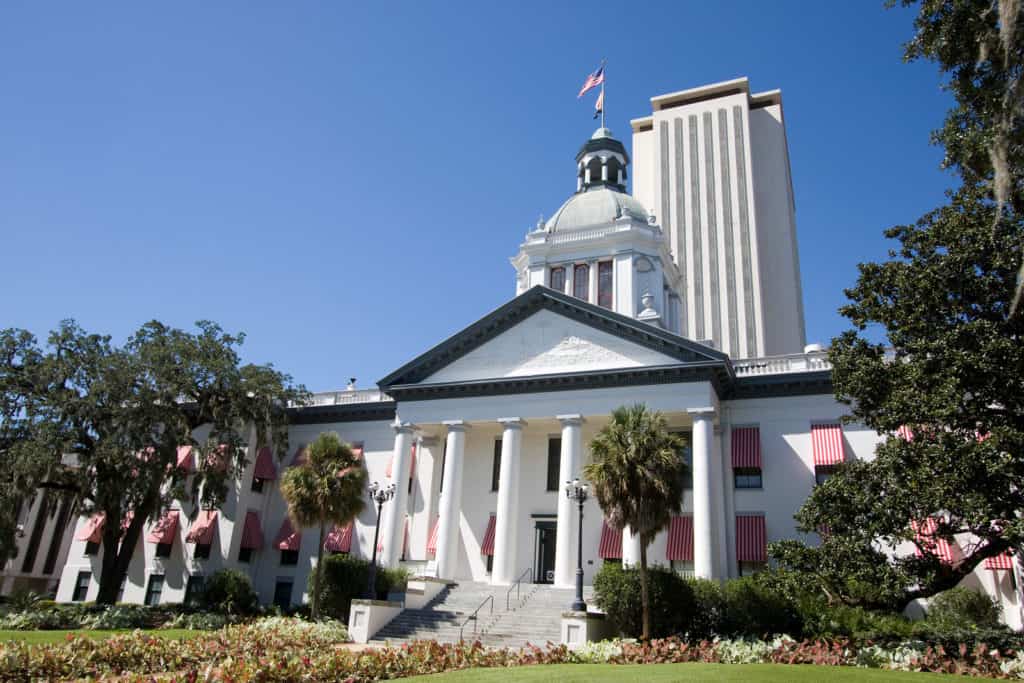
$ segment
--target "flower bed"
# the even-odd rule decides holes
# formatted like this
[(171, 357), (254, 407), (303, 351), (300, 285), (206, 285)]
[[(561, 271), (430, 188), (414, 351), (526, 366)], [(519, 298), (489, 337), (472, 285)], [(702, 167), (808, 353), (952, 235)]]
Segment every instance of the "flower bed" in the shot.
[(687, 643), (673, 638), (653, 641), (645, 645), (630, 641), (613, 641), (591, 644), (574, 653), (563, 646), (532, 647), (519, 651), (487, 650), (478, 643), (450, 644), (422, 641), (408, 646), (353, 652), (336, 647), (347, 636), (340, 623), (312, 624), (294, 619), (277, 618), (229, 628), (189, 641), (168, 642), (139, 632), (98, 642), (75, 636), (62, 644), (29, 646), (21, 643), (0, 643), (0, 679), (24, 681), (41, 678), (75, 678), (117, 676), (124, 680), (149, 681), (152, 673), (166, 673), (166, 680), (295, 681), (369, 681), (443, 672), (474, 667), (508, 667), (522, 665), (595, 662), (625, 664), (702, 662), (709, 663), (773, 663), (835, 665), (952, 673), (1008, 679), (1024, 679), (1024, 654), (1012, 650), (1000, 651), (981, 645), (950, 650), (913, 641), (894, 647), (865, 644), (858, 646), (843, 640), (795, 641), (785, 637), (772, 640), (724, 640)]

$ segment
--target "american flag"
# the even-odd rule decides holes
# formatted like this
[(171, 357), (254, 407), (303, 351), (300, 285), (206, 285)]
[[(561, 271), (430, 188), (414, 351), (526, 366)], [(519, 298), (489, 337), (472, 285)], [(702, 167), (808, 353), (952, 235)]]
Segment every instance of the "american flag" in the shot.
[(579, 93), (577, 98), (581, 97), (590, 90), (604, 83), (604, 66), (602, 65), (598, 70), (588, 76)]

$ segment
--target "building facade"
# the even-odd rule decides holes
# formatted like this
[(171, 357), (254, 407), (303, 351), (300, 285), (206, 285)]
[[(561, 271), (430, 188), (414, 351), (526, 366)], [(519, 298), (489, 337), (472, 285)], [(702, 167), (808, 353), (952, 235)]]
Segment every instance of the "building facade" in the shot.
[[(249, 573), (264, 603), (293, 604), (306, 599), (306, 580), (317, 553), (315, 533), (292, 528), (276, 484), (283, 470), (301, 460), (303, 447), (326, 430), (358, 447), (371, 480), (397, 487), (379, 520), (372, 505), (348, 528), (331, 530), (325, 549), (370, 558), (378, 522), (380, 562), (450, 579), (509, 584), (523, 576), (535, 582), (572, 586), (580, 542), (587, 584), (603, 562), (633, 563), (640, 557), (637, 537), (609, 530), (593, 498), (583, 507), (583, 536), (577, 536), (578, 511), (564, 493), (565, 482), (578, 478), (589, 457), (588, 444), (618, 406), (641, 403), (664, 414), (672, 429), (684, 434), (691, 471), (678, 514), (648, 549), (648, 559), (687, 574), (714, 579), (741, 576), (767, 566), (767, 542), (799, 536), (792, 517), (813, 486), (844, 460), (870, 459), (884, 435), (840, 421), (847, 409), (832, 397), (830, 367), (820, 347), (805, 347), (792, 197), (779, 92), (751, 95), (744, 79), (652, 99), (654, 115), (634, 121), (635, 197), (625, 191), (633, 159), (608, 129), (598, 129), (576, 154), (575, 191), (555, 213), (529, 230), (512, 261), (517, 296), (381, 379), (376, 389), (318, 393), (311, 405), (294, 409), (289, 436), (292, 452), (282, 463), (250, 444), (246, 468), (223, 509), (204, 512), (183, 501), (141, 537), (122, 594), (126, 602), (184, 601), (214, 570), (229, 566)], [(101, 549), (95, 543), (102, 520), (81, 518), (70, 536), (57, 596), (63, 602), (95, 597)], [(1014, 557), (979, 569), (967, 580), (1000, 599), (1007, 623), (1021, 627), (1020, 567)], [(190, 451), (182, 449), (180, 467), (190, 468)]]

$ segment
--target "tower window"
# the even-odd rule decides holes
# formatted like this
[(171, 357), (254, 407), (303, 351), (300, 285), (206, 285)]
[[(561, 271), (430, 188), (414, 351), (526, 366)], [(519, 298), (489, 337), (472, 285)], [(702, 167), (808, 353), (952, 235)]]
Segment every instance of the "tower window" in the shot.
[(551, 289), (561, 292), (564, 292), (565, 288), (565, 267), (555, 267), (550, 269), (549, 285)]
[(611, 261), (598, 262), (598, 305), (610, 309), (613, 307), (613, 265)]
[(589, 300), (589, 266), (586, 264), (579, 264), (574, 267), (573, 282), (573, 295), (577, 298), (585, 301)]

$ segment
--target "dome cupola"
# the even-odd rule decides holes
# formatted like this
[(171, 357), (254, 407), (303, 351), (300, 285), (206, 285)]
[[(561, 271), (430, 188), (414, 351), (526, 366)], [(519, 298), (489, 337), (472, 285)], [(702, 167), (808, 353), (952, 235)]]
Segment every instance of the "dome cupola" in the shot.
[(583, 192), (593, 189), (605, 187), (626, 193), (627, 167), (630, 162), (628, 154), (623, 144), (613, 137), (610, 129), (601, 126), (582, 146), (576, 156), (577, 166), (577, 192)]

